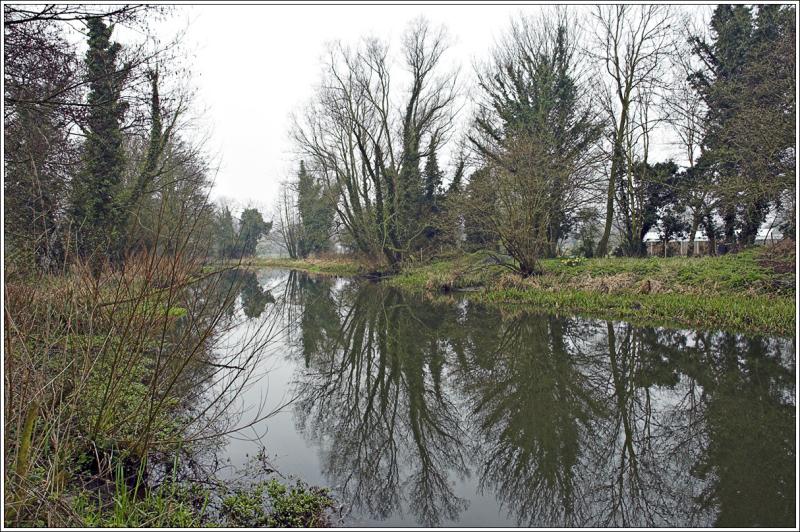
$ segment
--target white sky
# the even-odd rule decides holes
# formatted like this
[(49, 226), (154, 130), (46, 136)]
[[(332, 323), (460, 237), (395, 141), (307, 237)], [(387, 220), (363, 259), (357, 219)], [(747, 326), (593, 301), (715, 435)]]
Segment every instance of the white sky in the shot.
[[(280, 182), (295, 174), (297, 163), (289, 137), (290, 115), (310, 100), (322, 73), (321, 61), (329, 42), (337, 40), (354, 43), (365, 35), (389, 39), (394, 50), (408, 22), (422, 14), (435, 26), (445, 24), (451, 41), (448, 58), (460, 66), (462, 81), (470, 88), (474, 62), (484, 60), (497, 39), (507, 27), (511, 18), (520, 14), (535, 14), (548, 7), (540, 5), (524, 6), (463, 5), (459, 6), (353, 6), (198, 5), (176, 7), (167, 21), (154, 26), (162, 41), (167, 41), (180, 29), (186, 29), (183, 45), (192, 75), (190, 83), (197, 91), (196, 111), (203, 116), (203, 128), (210, 138), (205, 148), (220, 166), (211, 197), (231, 201), (239, 207), (253, 205), (268, 215), (275, 202)], [(667, 156), (679, 156), (675, 148), (663, 147)]]
[(220, 156), (220, 169), (213, 192), (214, 197), (230, 198), (243, 205), (250, 203), (268, 210), (274, 204), (280, 182), (295, 173), (298, 164), (289, 135), (291, 112), (300, 110), (311, 99), (322, 72), (322, 60), (329, 42), (339, 40), (354, 42), (364, 36), (378, 36), (396, 45), (408, 22), (422, 13), (434, 25), (444, 24), (453, 43), (447, 56), (462, 65), (462, 75), (471, 76), (473, 59), (482, 59), (515, 13), (539, 11), (541, 7), (531, 6), (263, 6), (193, 6), (182, 9), (174, 16), (189, 24), (185, 42), (195, 53), (192, 67), (199, 96), (206, 110), (211, 136), (210, 144)]

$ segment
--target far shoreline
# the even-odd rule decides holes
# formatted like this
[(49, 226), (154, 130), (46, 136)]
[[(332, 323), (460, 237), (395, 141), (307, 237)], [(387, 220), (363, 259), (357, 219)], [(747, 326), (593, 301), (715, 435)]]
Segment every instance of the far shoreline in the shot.
[[(253, 268), (279, 268), (304, 271), (314, 274), (361, 278), (380, 281), (397, 288), (435, 298), (452, 298), (454, 294), (479, 302), (546, 312), (566, 312), (589, 317), (627, 320), (634, 323), (662, 325), (675, 328), (720, 329), (736, 332), (795, 337), (796, 299), (794, 273), (794, 257), (766, 257), (767, 249), (752, 248), (738, 253), (715, 257), (654, 257), (643, 259), (601, 258), (588, 259), (560, 258), (542, 260), (542, 274), (525, 278), (490, 260), (491, 254), (481, 251), (469, 254), (457, 254), (425, 262), (406, 265), (396, 272), (369, 265), (358, 257), (345, 255), (300, 259), (276, 258), (246, 258), (217, 264), (229, 267)], [(791, 262), (791, 272), (776, 266)]]

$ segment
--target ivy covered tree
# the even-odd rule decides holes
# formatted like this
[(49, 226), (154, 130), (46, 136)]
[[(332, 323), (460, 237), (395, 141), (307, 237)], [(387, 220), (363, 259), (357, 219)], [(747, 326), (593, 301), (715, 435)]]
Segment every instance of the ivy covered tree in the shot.
[(441, 194), (442, 183), (443, 179), (443, 172), (440, 170), (437, 155), (437, 147), (435, 143), (435, 139), (431, 139), (428, 151), (429, 154), (427, 158), (423, 173), (425, 185), (425, 203), (429, 206), (434, 205)]
[(463, 152), (462, 152), (457, 160), (455, 170), (452, 178), (447, 188), (447, 196), (450, 197), (456, 196), (462, 192), (462, 182), (466, 164), (466, 158)]
[(330, 240), (335, 212), (334, 207), (324, 194), (322, 186), (306, 168), (305, 163), (301, 160), (297, 181), (297, 198), (301, 229), (298, 245), (298, 254), (303, 257), (330, 249)]
[(123, 144), (122, 122), (128, 106), (121, 96), (129, 68), (118, 65), (118, 58), (121, 48), (120, 44), (111, 41), (113, 26), (106, 25), (102, 18), (89, 18), (87, 22), (89, 47), (85, 59), (89, 91), (87, 102), (88, 116), (85, 141), (83, 151), (84, 168), (73, 180), (71, 213), (73, 228), (73, 234), (77, 234), (77, 251), (81, 257), (110, 251), (114, 241), (121, 237), (121, 215), (119, 201), (125, 164)]
[(423, 178), (425, 187), (423, 200), (420, 211), (420, 215), (428, 221), (423, 234), (429, 245), (437, 240), (441, 232), (440, 224), (444, 221), (440, 219), (443, 210), (444, 196), (442, 190), (443, 173), (440, 169), (438, 162), (436, 141), (432, 137), (428, 149), (428, 155), (423, 172)]

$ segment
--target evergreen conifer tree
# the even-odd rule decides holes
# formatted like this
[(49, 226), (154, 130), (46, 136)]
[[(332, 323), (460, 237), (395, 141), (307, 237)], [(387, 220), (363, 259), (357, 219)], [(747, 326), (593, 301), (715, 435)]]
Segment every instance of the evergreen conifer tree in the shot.
[(272, 226), (271, 222), (265, 222), (257, 209), (253, 208), (247, 208), (242, 213), (240, 222), (239, 241), (242, 256), (251, 256), (255, 254), (256, 246), (260, 238), (268, 234)]
[(431, 139), (428, 151), (428, 155), (424, 169), (425, 191), (425, 201), (429, 206), (434, 204), (437, 196), (440, 195), (443, 175), (439, 167), (436, 151), (436, 145), (434, 139)]
[(223, 259), (232, 258), (235, 254), (235, 250), (237, 246), (237, 239), (232, 215), (228, 207), (224, 206), (220, 212), (217, 224), (217, 235), (218, 253), (219, 257)]

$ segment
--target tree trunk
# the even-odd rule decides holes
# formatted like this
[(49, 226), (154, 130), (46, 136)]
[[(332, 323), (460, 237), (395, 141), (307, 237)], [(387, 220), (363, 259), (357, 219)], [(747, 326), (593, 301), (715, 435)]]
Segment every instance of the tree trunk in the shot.
[(716, 229), (713, 223), (712, 215), (710, 210), (705, 212), (704, 219), (704, 226), (706, 234), (709, 240), (709, 255), (714, 256), (718, 255), (717, 254)]
[(624, 131), (627, 124), (627, 117), (628, 109), (624, 103), (621, 112), (620, 123), (615, 136), (612, 157), (612, 162), (607, 193), (606, 216), (604, 231), (597, 247), (596, 256), (603, 257), (607, 255), (608, 251), (608, 243), (613, 222), (614, 212), (614, 199), (616, 183), (616, 178), (623, 160), (622, 145), (624, 138)]
[(600, 257), (604, 257), (608, 251), (608, 242), (613, 221), (614, 211), (614, 199), (615, 177), (615, 170), (613, 162), (612, 164), (612, 171), (609, 179), (606, 209), (606, 219), (603, 234), (597, 246), (595, 256)]
[(695, 236), (699, 226), (701, 216), (701, 212), (699, 209), (693, 213), (692, 224), (689, 235), (687, 253), (687, 257), (692, 257), (694, 253), (694, 248)]

